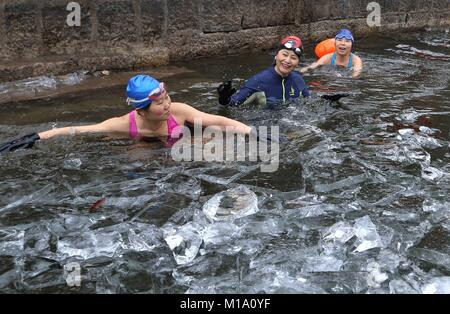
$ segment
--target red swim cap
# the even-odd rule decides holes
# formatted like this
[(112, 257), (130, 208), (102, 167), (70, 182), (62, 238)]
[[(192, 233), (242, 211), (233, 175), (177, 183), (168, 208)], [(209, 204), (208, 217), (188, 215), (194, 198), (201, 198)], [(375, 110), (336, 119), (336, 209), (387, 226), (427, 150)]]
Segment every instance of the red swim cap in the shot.
[(295, 36), (287, 36), (282, 40), (278, 50), (285, 49), (293, 51), (296, 54), (300, 57), (303, 52), (302, 42), (301, 41), (299, 37)]

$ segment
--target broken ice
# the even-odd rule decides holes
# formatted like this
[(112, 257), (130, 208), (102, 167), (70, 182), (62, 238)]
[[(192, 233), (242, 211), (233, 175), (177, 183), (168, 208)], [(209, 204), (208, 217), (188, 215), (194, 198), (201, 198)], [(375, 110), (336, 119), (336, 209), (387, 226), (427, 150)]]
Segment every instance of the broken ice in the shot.
[(194, 260), (197, 254), (202, 243), (202, 239), (199, 228), (200, 228), (197, 224), (190, 222), (180, 227), (167, 227), (164, 231), (164, 238), (169, 247), (172, 251), (177, 264), (182, 265), (186, 264)]
[(203, 212), (212, 220), (217, 221), (232, 220), (254, 214), (259, 211), (257, 196), (248, 187), (241, 185), (237, 187), (217, 194), (205, 203), (203, 207)]
[(355, 221), (354, 230), (356, 236), (358, 237), (359, 243), (358, 247), (353, 252), (362, 252), (374, 248), (382, 247), (382, 242), (375, 225), (374, 225), (369, 216), (365, 216), (360, 218)]

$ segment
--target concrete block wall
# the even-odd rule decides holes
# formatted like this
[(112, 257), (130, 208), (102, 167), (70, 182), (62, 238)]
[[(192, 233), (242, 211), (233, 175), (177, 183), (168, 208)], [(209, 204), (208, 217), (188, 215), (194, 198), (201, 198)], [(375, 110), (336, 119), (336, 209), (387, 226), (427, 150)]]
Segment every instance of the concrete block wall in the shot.
[(69, 0), (0, 0), (0, 81), (9, 81), (31, 76), (46, 74), (61, 74), (80, 69), (95, 70), (106, 69), (125, 70), (195, 58), (248, 52), (273, 48), (282, 36), (289, 34), (298, 34), (305, 40), (316, 40), (333, 35), (336, 29), (344, 26), (351, 27), (357, 37), (379, 32), (413, 30), (431, 26), (450, 26), (450, 0), (378, 0), (382, 11), (382, 27), (369, 27), (366, 22), (368, 12), (367, 5), (371, 0), (130, 0), (76, 0), (81, 8), (81, 26), (67, 26), (66, 19), (71, 12), (66, 10)]

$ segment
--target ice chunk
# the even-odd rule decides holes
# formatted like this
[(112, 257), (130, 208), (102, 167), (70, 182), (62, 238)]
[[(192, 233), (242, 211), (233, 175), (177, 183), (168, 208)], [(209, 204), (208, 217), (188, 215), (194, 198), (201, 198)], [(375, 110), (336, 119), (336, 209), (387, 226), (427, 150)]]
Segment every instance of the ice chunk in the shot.
[(257, 234), (276, 235), (282, 233), (285, 229), (284, 221), (280, 219), (268, 218), (262, 221), (252, 221), (246, 224), (245, 229), (248, 234), (252, 234), (253, 235)]
[(367, 277), (367, 282), (368, 286), (373, 288), (377, 288), (381, 287), (381, 284), (388, 279), (388, 275), (385, 273), (381, 272), (379, 264), (375, 262), (372, 262), (367, 266), (367, 270), (369, 273)]
[(131, 228), (128, 232), (128, 241), (123, 246), (124, 249), (142, 252), (143, 251), (151, 251), (160, 244), (159, 238), (160, 232), (156, 227), (152, 225), (142, 224), (136, 224), (137, 228)]
[(164, 238), (169, 247), (173, 252), (174, 258), (178, 265), (183, 265), (188, 263), (194, 260), (197, 254), (202, 243), (201, 231), (201, 227), (197, 224), (190, 222), (180, 227), (166, 227), (164, 231)]
[(327, 292), (317, 285), (313, 284), (309, 280), (299, 276), (293, 276), (286, 270), (277, 269), (277, 268), (271, 265), (267, 265), (251, 272), (242, 280), (247, 284), (248, 288), (244, 289), (242, 293), (266, 293), (270, 294), (279, 293), (299, 293), (322, 294)]
[(1, 238), (0, 247), (0, 255), (2, 255), (19, 256), (23, 254), (24, 243), (24, 239), (25, 231), (17, 231), (13, 230), (5, 236)]
[(429, 128), (429, 127), (424, 126), (420, 126), (419, 129), (420, 132), (428, 135), (431, 135), (437, 132), (437, 130)]
[[(18, 279), (19, 275), (18, 271), (15, 269), (13, 269), (0, 274), (0, 289), (1, 289), (8, 286)], [(2, 293), (5, 293), (5, 291), (2, 291)]]
[(413, 288), (410, 284), (403, 280), (397, 279), (395, 280), (390, 281), (389, 285), (389, 289), (391, 294), (416, 294), (419, 292)]
[(424, 148), (434, 149), (437, 148), (442, 147), (442, 144), (435, 138), (429, 136), (417, 135), (417, 134), (411, 139), (413, 140), (419, 145)]
[(352, 176), (329, 184), (316, 184), (314, 188), (314, 190), (318, 193), (324, 193), (339, 189), (346, 188), (347, 188), (353, 185), (359, 184), (367, 180), (367, 176), (366, 174), (362, 174), (360, 175)]
[(59, 215), (64, 219), (64, 228), (68, 230), (69, 231), (79, 231), (87, 229), (95, 223), (95, 220), (90, 216), (73, 215), (67, 214), (63, 214)]
[(431, 157), (429, 153), (419, 147), (413, 147), (409, 148), (405, 146), (401, 147), (395, 147), (387, 149), (381, 151), (377, 151), (377, 156), (385, 158), (393, 161), (400, 162), (422, 162), (428, 165), (431, 161)]
[(304, 206), (306, 207), (299, 208), (296, 210), (300, 213), (299, 214), (298, 216), (304, 218), (311, 217), (315, 217), (323, 215), (327, 210), (331, 209), (330, 211), (336, 210), (337, 206), (330, 204), (317, 204), (319, 205)]
[[(408, 112), (403, 112), (403, 113), (399, 115), (399, 120), (403, 121), (407, 123), (411, 123), (415, 122), (418, 118), (420, 116), (424, 114), (422, 113), (417, 112), (412, 109), (409, 109)], [(396, 47), (400, 48), (399, 46), (404, 46), (402, 47), (401, 48), (408, 48), (411, 46), (407, 45), (399, 45)]]
[(305, 263), (302, 268), (302, 272), (335, 272), (340, 271), (343, 265), (343, 261), (337, 259), (333, 256), (318, 256), (312, 257), (307, 258)]
[(365, 216), (360, 218), (355, 221), (354, 230), (356, 236), (358, 237), (359, 243), (358, 247), (353, 252), (362, 252), (374, 248), (382, 247), (382, 242), (375, 225), (374, 225), (369, 216)]
[(61, 83), (67, 85), (72, 86), (77, 84), (84, 80), (86, 77), (86, 75), (87, 71), (81, 71), (73, 73), (72, 73), (62, 76), (59, 77)]
[(262, 241), (260, 240), (242, 239), (244, 240), (237, 240), (236, 245), (240, 247), (240, 252), (241, 252), (247, 255), (252, 255), (256, 253), (261, 251), (264, 246)]
[(422, 286), (422, 293), (425, 294), (449, 294), (450, 292), (450, 277), (438, 277), (430, 280), (429, 282)]
[(415, 132), (414, 129), (402, 129), (398, 130), (398, 132), (401, 136), (406, 137), (414, 135)]
[(81, 159), (77, 158), (73, 158), (71, 159), (65, 160), (63, 164), (63, 168), (65, 169), (72, 170), (80, 170), (82, 163)]
[(55, 89), (57, 84), (57, 82), (55, 78), (46, 76), (40, 76), (38, 77), (30, 78), (23, 80), (17, 82), (16, 85), (18, 88), (23, 87), (27, 89), (34, 89), (38, 90), (43, 89)]
[(323, 202), (325, 198), (323, 196), (319, 196), (314, 194), (306, 194), (292, 200), (286, 202), (287, 205), (300, 205), (304, 206), (313, 205), (319, 204)]
[(336, 242), (339, 242), (343, 244), (347, 242), (349, 240), (355, 235), (353, 228), (351, 227), (349, 223), (341, 221), (337, 223), (332, 226), (325, 232), (324, 237), (325, 240), (332, 240)]
[(87, 259), (97, 257), (113, 257), (121, 247), (122, 241), (122, 236), (116, 231), (97, 230), (93, 231), (86, 231), (83, 233), (78, 233), (75, 235), (69, 235), (61, 238), (57, 244), (57, 253), (70, 257), (74, 256), (78, 256), (84, 259)]
[(405, 263), (407, 258), (394, 252), (390, 250), (382, 250), (379, 255), (378, 258), (378, 263), (382, 268), (387, 270), (392, 273), (395, 273), (400, 264), (401, 263)]
[(422, 165), (422, 178), (429, 181), (437, 181), (439, 180), (448, 174), (436, 168), (430, 166), (424, 165)]
[(257, 195), (245, 186), (241, 185), (237, 187), (217, 194), (205, 203), (203, 207), (203, 212), (212, 220), (217, 221), (232, 220), (253, 214), (259, 211), (258, 206)]
[(422, 207), (424, 212), (434, 212), (450, 210), (450, 203), (448, 202), (438, 202), (431, 200), (428, 199), (424, 201)]
[(184, 175), (176, 174), (174, 175), (170, 175), (162, 180), (156, 182), (155, 185), (162, 191), (166, 193), (171, 192), (186, 195), (192, 198), (197, 198), (200, 194), (202, 190), (198, 179), (190, 177)]
[(416, 248), (411, 248), (408, 252), (408, 256), (412, 256), (427, 262), (444, 267), (448, 270), (450, 270), (450, 256), (444, 253), (435, 250), (423, 248), (418, 248), (414, 247)]
[(24, 239), (24, 249), (31, 252), (35, 254), (40, 251), (45, 251), (50, 249), (50, 243), (51, 233), (56, 232), (52, 230), (51, 231), (44, 225), (35, 225), (30, 228), (26, 230), (26, 233)]
[(30, 203), (37, 200), (45, 198), (50, 192), (54, 190), (54, 184), (50, 183), (41, 189), (36, 191), (35, 192), (28, 195), (26, 195), (22, 197), (18, 200), (2, 208), (0, 208), (0, 212), (23, 205), (24, 204)]
[(203, 233), (203, 241), (207, 244), (219, 245), (220, 244), (225, 244), (231, 240), (235, 236), (239, 234), (240, 230), (237, 226), (232, 223), (228, 222), (218, 222), (209, 225), (205, 229)]

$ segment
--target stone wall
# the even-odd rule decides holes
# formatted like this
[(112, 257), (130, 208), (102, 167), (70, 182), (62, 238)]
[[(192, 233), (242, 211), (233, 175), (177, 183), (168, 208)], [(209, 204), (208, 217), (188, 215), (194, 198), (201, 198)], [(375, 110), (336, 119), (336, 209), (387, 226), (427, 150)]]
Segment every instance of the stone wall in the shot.
[(69, 27), (66, 22), (68, 14), (67, 7), (69, 0), (0, 0), (0, 81), (9, 81), (31, 76), (46, 74), (60, 74), (82, 69), (93, 70), (110, 69), (117, 70), (134, 69), (147, 66), (165, 64), (175, 61), (218, 55), (234, 54), (273, 48), (281, 37), (289, 33), (299, 34), (305, 41), (324, 38), (333, 34), (337, 28), (345, 26), (351, 28), (358, 37), (378, 32), (412, 30), (432, 26), (450, 26), (450, 0), (378, 0), (382, 11), (381, 27), (369, 27), (366, 22), (368, 0), (78, 0), (81, 10), (81, 25)]

